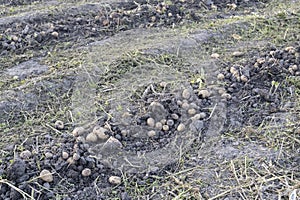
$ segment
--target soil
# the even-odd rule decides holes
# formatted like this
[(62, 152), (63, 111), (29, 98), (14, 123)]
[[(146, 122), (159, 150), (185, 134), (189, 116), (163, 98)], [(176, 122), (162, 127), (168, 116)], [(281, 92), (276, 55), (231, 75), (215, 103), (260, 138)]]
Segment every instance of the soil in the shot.
[(177, 199), (298, 199), (300, 188), (299, 154), (300, 128), (299, 100), (300, 92), (300, 14), (300, 8), (297, 1), (292, 1), (287, 5), (285, 1), (243, 1), (200, 1), (173, 0), (169, 1), (62, 1), (5, 1), (0, 1), (0, 148), (0, 199)]

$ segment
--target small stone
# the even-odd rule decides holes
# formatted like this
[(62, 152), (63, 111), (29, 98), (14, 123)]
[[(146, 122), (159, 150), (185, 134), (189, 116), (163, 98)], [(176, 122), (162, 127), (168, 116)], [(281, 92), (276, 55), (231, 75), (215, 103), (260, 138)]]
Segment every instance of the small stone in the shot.
[(294, 72), (290, 66), (288, 69), (288, 70), (293, 76), (294, 74)]
[(184, 89), (182, 93), (182, 97), (185, 99), (189, 99), (191, 97), (191, 93), (190, 92), (188, 89)]
[(15, 35), (14, 34), (11, 38), (13, 41), (17, 42), (19, 38)]
[(189, 108), (189, 104), (185, 102), (183, 103), (182, 103), (181, 107), (185, 110), (187, 110)]
[(42, 36), (46, 36), (46, 32), (45, 31), (41, 31), (40, 34)]
[(108, 139), (110, 137), (109, 135), (105, 133), (105, 132), (108, 130), (104, 128), (99, 126), (95, 126), (93, 130), (93, 132), (99, 139), (104, 140)]
[(191, 115), (195, 115), (197, 111), (195, 110), (197, 109), (192, 108), (188, 110), (188, 114)]
[(261, 64), (265, 63), (265, 59), (263, 58), (258, 58), (256, 62), (259, 64)]
[(211, 58), (217, 59), (221, 56), (217, 53), (213, 53), (212, 55), (211, 53)]
[(64, 123), (62, 121), (58, 120), (55, 122), (55, 128), (59, 130), (65, 129), (64, 128)]
[(232, 97), (230, 94), (226, 93), (222, 94), (221, 97), (225, 99), (230, 100)]
[(155, 120), (152, 118), (148, 118), (147, 121), (147, 125), (151, 127), (154, 127), (155, 125)]
[(147, 137), (154, 137), (156, 134), (157, 133), (153, 130), (149, 131), (148, 131), (147, 135), (149, 136)]
[(77, 143), (78, 142), (80, 142), (84, 143), (86, 141), (84, 137), (82, 136), (80, 136), (76, 138)]
[(109, 179), (109, 183), (116, 185), (120, 184), (121, 182), (121, 177), (117, 176), (110, 176)]
[(46, 152), (45, 155), (46, 158), (52, 158), (53, 156), (53, 154), (49, 152)]
[(181, 106), (183, 102), (179, 100), (175, 103), (177, 103), (177, 105)]
[(121, 133), (123, 137), (126, 137), (128, 134), (128, 130), (121, 130)]
[(172, 113), (174, 114), (171, 114), (172, 119), (177, 120), (179, 119), (179, 117), (176, 113)]
[(200, 118), (200, 114), (197, 114), (192, 117), (191, 118), (192, 121), (197, 120), (201, 119)]
[(78, 153), (74, 153), (73, 156), (73, 160), (77, 161), (78, 160), (80, 159), (80, 155)]
[(286, 51), (290, 53), (294, 53), (295, 52), (295, 48), (293, 46), (289, 46), (285, 48), (285, 52)]
[(53, 180), (53, 176), (49, 170), (44, 169), (44, 171), (43, 169), (40, 173), (40, 176), (39, 176), (43, 181), (48, 182), (52, 182)]
[(293, 65), (289, 67), (294, 71), (297, 71), (298, 70), (298, 66), (297, 65)]
[(103, 23), (102, 21), (103, 26), (108, 26), (110, 22), (108, 21), (110, 20), (106, 19), (104, 21), (103, 19)]
[(154, 22), (158, 19), (154, 16), (153, 16), (150, 18), (151, 22)]
[(89, 142), (96, 142), (98, 138), (97, 139), (97, 135), (93, 133), (89, 133), (86, 137), (86, 141)]
[(244, 55), (244, 53), (243, 52), (235, 51), (237, 52), (233, 52), (232, 55), (236, 57), (240, 57)]
[(80, 136), (81, 135), (85, 132), (85, 129), (82, 127), (76, 127), (72, 132), (73, 136), (76, 137)]
[(198, 94), (203, 98), (208, 98), (210, 96), (210, 92), (207, 90), (200, 90)]
[(234, 67), (231, 67), (230, 70), (230, 74), (231, 72), (234, 76), (238, 76), (239, 75), (239, 71)]
[(161, 130), (163, 125), (162, 124), (161, 122), (157, 122), (155, 125), (155, 128), (159, 130)]
[(161, 85), (159, 86), (165, 88), (167, 86), (167, 82), (162, 82), (158, 85)]
[(201, 112), (199, 113), (200, 117), (199, 119), (203, 119), (207, 116), (205, 112)]
[(224, 89), (219, 89), (218, 92), (218, 94), (222, 95), (223, 94), (227, 91)]
[(224, 74), (220, 73), (217, 75), (217, 79), (220, 80), (224, 80), (225, 78)]
[(74, 161), (73, 157), (69, 157), (67, 160), (68, 163), (71, 164), (75, 164), (75, 159)]
[(172, 126), (174, 125), (174, 120), (170, 119), (168, 120), (167, 120), (166, 124), (171, 127)]
[(164, 125), (165, 123), (166, 125), (167, 120), (165, 119), (163, 119), (159, 121)]
[[(242, 38), (240, 35), (236, 34), (232, 34), (232, 38), (236, 40), (241, 40)], [(228, 4), (227, 3), (227, 5), (228, 5)]]
[(202, 113), (199, 113), (195, 115), (191, 118), (194, 122), (194, 120), (204, 119), (206, 117), (206, 113), (204, 112), (200, 112)]
[(276, 52), (277, 51), (271, 51), (268, 53), (272, 56), (274, 56)]
[(180, 123), (177, 128), (177, 131), (181, 132), (184, 131), (185, 127), (185, 125), (181, 123)]
[(79, 149), (79, 144), (77, 143), (76, 142), (73, 146), (73, 150), (76, 151)]
[(243, 74), (240, 78), (242, 82), (247, 82), (248, 80), (248, 78), (244, 75)]
[(32, 153), (28, 150), (25, 150), (20, 153), (20, 157), (23, 159), (29, 159), (31, 157)]
[(162, 129), (165, 131), (168, 131), (169, 130), (169, 126), (167, 125), (163, 125)]
[(227, 3), (227, 7), (231, 10), (235, 10), (237, 7), (237, 5), (233, 3), (229, 3), (228, 5)]
[(62, 158), (64, 159), (68, 159), (69, 158), (69, 154), (67, 152), (63, 151), (62, 154)]
[(59, 34), (57, 34), (59, 33), (55, 31), (51, 33), (52, 36), (57, 38)]
[(81, 173), (82, 175), (82, 176), (86, 177), (91, 175), (91, 169), (87, 168), (86, 168), (84, 169), (83, 169)]

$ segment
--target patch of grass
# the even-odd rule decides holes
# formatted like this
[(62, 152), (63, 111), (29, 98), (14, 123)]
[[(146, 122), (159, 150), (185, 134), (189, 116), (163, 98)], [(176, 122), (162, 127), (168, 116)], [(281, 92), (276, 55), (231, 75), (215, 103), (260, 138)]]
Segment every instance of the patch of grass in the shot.
[[(215, 41), (210, 41), (207, 49), (213, 49), (213, 53), (218, 53), (222, 54), (228, 50), (233, 45), (237, 45), (238, 43), (251, 41), (253, 43), (259, 44), (266, 41), (275, 45), (282, 45), (283, 43), (290, 44), (299, 41), (300, 29), (299, 30), (300, 22), (300, 8), (294, 4), (286, 4), (285, 2), (275, 1), (267, 6), (267, 8), (256, 13), (249, 13), (251, 14), (233, 16), (222, 19), (214, 19), (201, 23), (201, 27), (204, 27), (206, 30), (215, 32), (217, 34), (222, 34), (215, 38)], [(257, 49), (260, 46), (256, 46)]]
[(295, 87), (293, 88), (296, 96), (296, 97), (300, 97), (300, 77), (298, 76), (290, 76), (289, 78), (288, 76), (286, 80), (289, 85)]
[[(84, 53), (80, 52), (76, 52), (70, 53), (66, 51), (54, 54), (44, 59), (42, 62), (50, 67), (50, 71), (35, 78), (31, 77), (21, 81), (10, 79), (2, 80), (1, 83), (0, 90), (3, 91), (10, 89), (15, 91), (28, 98), (34, 96), (40, 101), (34, 108), (27, 110), (20, 108), (17, 110), (13, 110), (5, 115), (5, 122), (1, 123), (0, 128), (1, 137), (0, 144), (1, 149), (8, 144), (11, 144), (35, 134), (35, 128), (42, 127), (49, 129), (46, 125), (53, 124), (56, 120), (60, 119), (67, 123), (71, 121), (69, 112), (70, 108), (70, 96), (73, 92), (71, 90), (65, 91), (64, 87), (68, 87), (68, 84), (72, 84), (72, 79), (75, 75), (74, 70), (82, 63), (81, 60)], [(30, 57), (16, 56), (10, 61), (5, 63), (9, 66), (8, 62), (16, 64), (18, 62), (29, 59)], [(67, 85), (64, 85), (64, 80)]]
[(111, 81), (118, 78), (120, 76), (131, 71), (135, 67), (147, 64), (166, 65), (172, 68), (177, 68), (180, 70), (181, 65), (183, 64), (183, 60), (174, 55), (165, 53), (154, 55), (156, 54), (146, 54), (140, 51), (132, 51), (134, 52), (129, 52), (124, 55), (119, 59), (113, 62), (107, 66), (107, 72), (105, 73), (106, 79), (107, 81)]
[(129, 176), (124, 175), (124, 180), (125, 188), (127, 192), (130, 196), (135, 197), (142, 199), (155, 199), (159, 198), (168, 199), (198, 199), (202, 197), (199, 191), (199, 185), (202, 185), (201, 180), (195, 180), (195, 178), (191, 179), (188, 178), (196, 168), (184, 170), (177, 172), (169, 172), (167, 171), (161, 172), (165, 175), (158, 176), (150, 175), (143, 180), (135, 179)]

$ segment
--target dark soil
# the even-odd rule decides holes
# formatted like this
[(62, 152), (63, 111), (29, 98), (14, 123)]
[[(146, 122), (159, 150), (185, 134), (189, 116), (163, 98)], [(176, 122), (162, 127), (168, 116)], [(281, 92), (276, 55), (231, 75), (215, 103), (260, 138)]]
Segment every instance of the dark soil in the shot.
[[(68, 48), (83, 45), (112, 35), (118, 32), (143, 27), (169, 27), (183, 23), (200, 21), (204, 19), (205, 9), (211, 8), (211, 2), (206, 4), (199, 0), (192, 3), (183, 2), (176, 0), (166, 4), (161, 1), (141, 1), (113, 4), (107, 7), (100, 4), (87, 4), (75, 7), (53, 10), (52, 13), (42, 14), (34, 14), (31, 16), (14, 19), (10, 19), (2, 18), (0, 22), (1, 26), (0, 30), (2, 33), (0, 39), (0, 47), (1, 55), (6, 55), (10, 52), (14, 52), (18, 54), (30, 49), (40, 50), (47, 46), (48, 51), (52, 49), (54, 45), (63, 48)], [(265, 5), (260, 1), (253, 1), (246, 3), (240, 0), (237, 5), (241, 8), (246, 6), (255, 7)], [(230, 1), (214, 1), (214, 4), (221, 10), (225, 9)], [(11, 4), (16, 5), (28, 2), (26, 1), (15, 2), (14, 0)], [(227, 15), (219, 15), (218, 17), (224, 18)]]
[[(294, 109), (292, 131), (299, 142), (299, 118), (296, 101), (300, 94), (300, 46), (299, 41), (281, 44), (269, 44), (262, 49), (250, 49), (247, 55), (235, 56), (229, 59), (212, 59), (219, 69), (215, 74), (223, 74), (224, 78), (214, 77), (212, 81), (202, 75), (200, 71), (191, 71), (187, 68), (196, 64), (186, 58), (182, 58), (174, 53), (165, 53), (171, 49), (164, 49), (162, 53), (145, 53), (118, 59), (107, 65), (107, 71), (96, 74), (98, 82), (96, 86), (98, 98), (94, 103), (98, 105), (96, 115), (97, 120), (84, 128), (83, 134), (75, 135), (71, 133), (79, 124), (74, 123), (72, 114), (66, 108), (71, 106), (71, 98), (75, 90), (77, 67), (81, 65), (80, 59), (73, 55), (74, 63), (66, 56), (64, 61), (56, 65), (55, 55), (61, 52), (73, 50), (77, 52), (96, 41), (103, 41), (121, 32), (141, 29), (166, 30), (176, 27), (195, 26), (209, 20), (228, 19), (232, 16), (242, 16), (269, 6), (267, 1), (220, 1), (194, 1), (174, 0), (168, 1), (138, 1), (103, 3), (75, 3), (70, 6), (55, 6), (46, 12), (33, 11), (24, 17), (13, 12), (1, 11), (0, 26), (1, 95), (0, 102), (1, 153), (0, 162), (0, 199), (123, 199), (171, 199), (177, 195), (179, 199), (208, 199), (218, 195), (212, 187), (215, 180), (207, 173), (202, 180), (211, 178), (211, 185), (196, 186), (198, 195), (180, 198), (180, 192), (176, 191), (171, 195), (163, 190), (150, 194), (154, 191), (171, 176), (179, 186), (183, 182), (189, 182), (187, 178), (178, 179), (174, 176), (181, 173), (180, 169), (203, 167), (203, 172), (213, 163), (222, 164), (235, 157), (224, 152), (218, 153), (233, 143), (225, 139), (228, 133), (239, 135), (246, 126), (256, 130), (268, 123), (286, 123), (284, 114)], [(113, 94), (112, 88), (139, 67), (143, 65), (161, 67), (167, 66), (180, 72), (185, 83), (180, 86), (156, 81), (134, 88), (127, 96), (130, 100), (118, 107), (108, 103), (108, 97)], [(299, 143), (295, 142), (292, 153), (273, 165), (293, 170), (296, 181), (299, 177)], [(156, 163), (161, 160), (155, 158), (156, 152), (173, 147), (181, 158), (166, 162)], [(105, 128), (106, 141), (88, 141), (88, 136), (95, 126)], [(47, 1), (8, 1), (0, 3), (11, 8), (46, 3)], [(227, 117), (219, 133), (208, 133), (217, 122), (223, 115)], [(40, 172), (45, 169), (52, 173), (53, 181), (44, 181), (40, 176)], [(219, 44), (212, 40), (204, 42), (209, 53), (214, 51), (211, 47)], [(125, 165), (125, 160), (141, 162), (141, 168)], [(278, 194), (266, 190), (262, 193), (269, 199)], [(220, 199), (237, 199), (241, 197), (228, 194), (228, 198), (220, 195)], [(113, 176), (121, 178), (120, 182), (114, 183), (109, 179)], [(201, 152), (211, 157), (207, 160), (201, 160)], [(83, 174), (83, 169), (91, 169), (91, 174), (87, 176)], [(148, 122), (149, 118), (154, 120), (158, 127), (154, 127)], [(267, 159), (273, 159), (278, 151), (274, 150)], [(54, 123), (61, 119), (64, 123), (61, 128)], [(38, 78), (48, 72), (50, 77), (43, 79)], [(223, 110), (218, 111), (217, 105), (224, 105)], [(182, 91), (186, 89), (189, 93), (186, 98)], [(133, 188), (145, 189), (143, 193)], [(282, 197), (287, 199), (289, 194), (283, 194)], [(154, 135), (149, 135), (149, 131), (154, 131)], [(185, 135), (190, 140), (185, 143)], [(50, 76), (53, 70), (56, 77)], [(168, 125), (166, 129), (159, 126)], [(48, 58), (46, 62), (40, 58)], [(184, 129), (179, 128), (182, 123)], [(213, 157), (210, 152), (216, 153)]]
[[(295, 89), (286, 78), (292, 76), (298, 79), (300, 72), (298, 67), (294, 67), (300, 62), (299, 53), (300, 49), (298, 43), (294, 44), (292, 49), (288, 48), (281, 48), (271, 47), (264, 49), (263, 53), (258, 52), (258, 54), (252, 57), (249, 61), (240, 63), (222, 63), (224, 70), (221, 70), (225, 77), (225, 88), (227, 93), (231, 94), (232, 98), (228, 105), (228, 120), (227, 125), (230, 129), (239, 128), (242, 126), (259, 126), (264, 121), (266, 122), (272, 119), (272, 113), (285, 112), (289, 103), (287, 103), (285, 97), (289, 96), (293, 97), (295, 94)], [(245, 81), (240, 80), (243, 75), (246, 77)]]

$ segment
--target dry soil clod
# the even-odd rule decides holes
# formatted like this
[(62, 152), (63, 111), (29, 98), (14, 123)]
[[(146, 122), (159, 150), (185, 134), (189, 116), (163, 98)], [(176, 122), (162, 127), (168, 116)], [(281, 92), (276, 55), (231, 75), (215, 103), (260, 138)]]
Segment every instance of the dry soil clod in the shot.
[(59, 34), (59, 33), (55, 31), (51, 33), (52, 36), (56, 38), (58, 38)]
[(119, 185), (121, 182), (121, 177), (117, 176), (110, 176), (109, 179), (109, 183), (110, 183), (114, 185)]
[(72, 132), (73, 136), (76, 137), (81, 136), (85, 131), (86, 130), (82, 127), (76, 127)]
[(159, 130), (161, 130), (163, 126), (161, 122), (157, 122), (155, 125), (155, 128)]
[(72, 157), (74, 159), (72, 160), (78, 161), (80, 159), (80, 155), (78, 153), (74, 153)]
[(185, 125), (182, 123), (178, 125), (177, 130), (177, 131), (181, 132), (185, 130)]
[(149, 131), (148, 131), (147, 135), (150, 137), (154, 137), (156, 134), (157, 133), (153, 130)]
[(20, 157), (23, 159), (29, 159), (32, 155), (32, 154), (29, 150), (25, 150), (20, 153)]
[(207, 90), (200, 90), (198, 94), (203, 98), (207, 98), (210, 97), (210, 92)]
[(236, 57), (240, 57), (244, 55), (244, 53), (243, 52), (235, 51), (237, 52), (233, 52), (232, 55)]
[(85, 168), (84, 170), (83, 168), (81, 175), (82, 173), (82, 176), (86, 177), (91, 175), (91, 169), (87, 168)]
[(189, 99), (191, 97), (191, 93), (190, 92), (188, 89), (184, 89), (182, 93), (182, 97), (185, 99)]
[(55, 123), (55, 128), (59, 130), (65, 129), (64, 128), (64, 122), (63, 122), (59, 120), (58, 119)]
[(43, 181), (48, 182), (52, 182), (53, 181), (53, 177), (52, 173), (48, 170), (45, 169), (40, 172), (40, 176), (39, 176)]
[(177, 120), (179, 119), (179, 117), (176, 113), (172, 113), (174, 114), (171, 114), (172, 119)]
[(162, 129), (165, 131), (168, 131), (169, 130), (169, 126), (167, 125), (163, 125)]
[(195, 115), (197, 111), (195, 110), (197, 109), (192, 108), (188, 110), (188, 114), (191, 115)]
[(217, 59), (221, 56), (217, 53), (213, 53), (212, 55), (211, 53), (211, 58)]
[(97, 142), (98, 139), (96, 134), (92, 132), (93, 133), (89, 133), (86, 137), (86, 141), (89, 142)]
[(147, 125), (151, 127), (154, 127), (155, 125), (155, 120), (152, 118), (148, 118), (147, 121)]
[(224, 74), (220, 73), (217, 75), (217, 79), (222, 81), (222, 80), (226, 79), (225, 78)]
[(100, 140), (105, 140), (109, 138), (110, 137), (109, 135), (105, 133), (105, 132), (108, 130), (104, 128), (99, 126), (95, 126), (97, 127), (94, 127), (93, 132)]
[(69, 154), (67, 152), (63, 151), (62, 154), (62, 158), (66, 160), (67, 159), (69, 158)]

